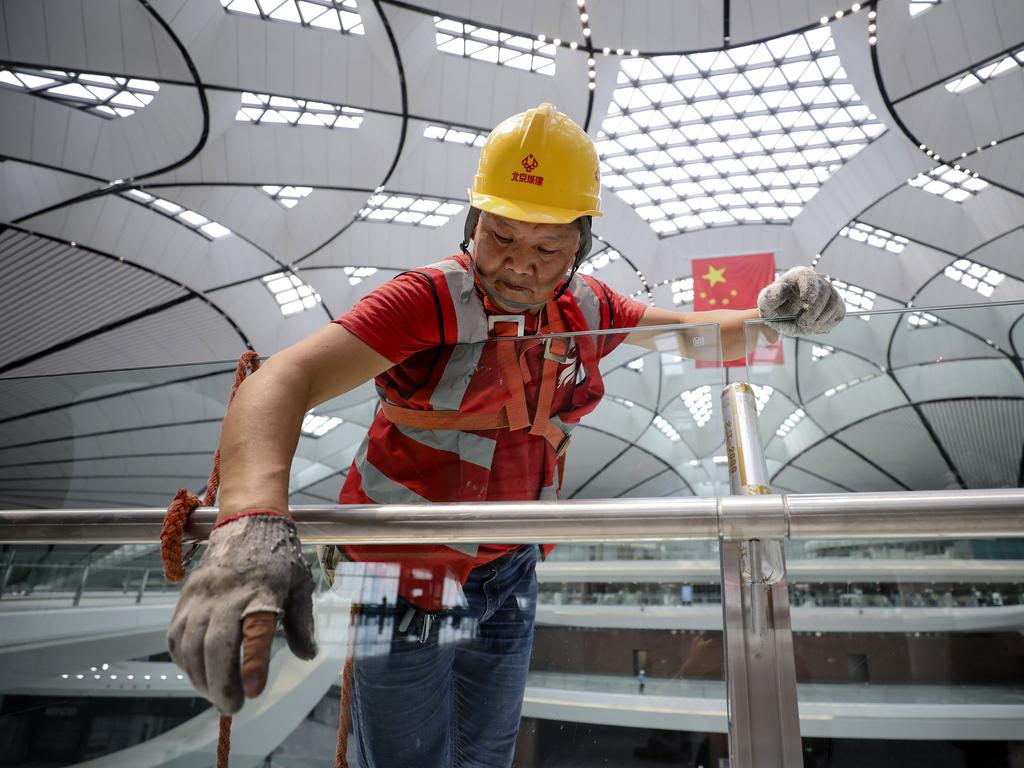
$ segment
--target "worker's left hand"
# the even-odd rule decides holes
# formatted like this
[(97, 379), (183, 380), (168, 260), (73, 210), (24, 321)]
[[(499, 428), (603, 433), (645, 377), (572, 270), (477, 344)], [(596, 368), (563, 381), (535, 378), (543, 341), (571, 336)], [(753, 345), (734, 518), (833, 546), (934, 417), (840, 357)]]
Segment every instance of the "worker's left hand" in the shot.
[(757, 306), (761, 315), (768, 325), (783, 334), (791, 336), (802, 336), (826, 333), (845, 318), (846, 310), (845, 303), (828, 279), (810, 268), (801, 266), (790, 269), (762, 290), (758, 295)]
[(168, 647), (172, 658), (187, 674), (195, 689), (210, 700), (224, 714), (233, 714), (241, 708), (245, 697), (259, 696), (267, 681), (273, 636), (280, 618), (290, 650), (301, 659), (312, 659), (316, 654), (312, 600), (314, 584), (292, 520), (271, 510), (255, 511), (219, 523), (212, 532), (203, 559), (186, 580), (168, 630)]

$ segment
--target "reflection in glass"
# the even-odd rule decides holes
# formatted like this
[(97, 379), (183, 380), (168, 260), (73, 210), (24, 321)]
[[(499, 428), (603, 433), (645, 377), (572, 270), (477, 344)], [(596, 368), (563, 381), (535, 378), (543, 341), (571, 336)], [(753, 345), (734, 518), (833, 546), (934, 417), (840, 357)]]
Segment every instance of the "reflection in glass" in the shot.
[[(831, 765), (853, 757), (879, 765), (1010, 766), (1023, 754), (1013, 722), (1024, 715), (1024, 674), (1020, 626), (1024, 586), (1024, 542), (1014, 539), (943, 541), (903, 539), (788, 541), (786, 545), (803, 741), (808, 765)], [(774, 390), (762, 412), (760, 428), (774, 493), (812, 493), (1018, 487), (1024, 438), (1024, 382), (1018, 356), (1021, 303), (858, 313), (824, 336), (785, 340), (783, 365), (747, 364), (748, 381)], [(859, 705), (871, 710), (858, 724), (850, 715)], [(755, 334), (759, 323), (751, 323), (747, 334)]]

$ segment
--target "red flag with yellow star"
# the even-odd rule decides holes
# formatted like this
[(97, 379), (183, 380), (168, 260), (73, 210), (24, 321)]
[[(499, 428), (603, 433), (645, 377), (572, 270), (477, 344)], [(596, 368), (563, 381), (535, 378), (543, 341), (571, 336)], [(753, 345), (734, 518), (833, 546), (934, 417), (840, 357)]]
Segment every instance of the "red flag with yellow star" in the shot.
[[(745, 255), (692, 260), (692, 270), (694, 290), (694, 311), (729, 309), (748, 309), (756, 306), (758, 293), (775, 279), (775, 261), (773, 252)], [(780, 343), (757, 349), (750, 361), (759, 364), (782, 364), (784, 354)], [(726, 367), (739, 367), (747, 364), (747, 360), (740, 358), (725, 363)], [(698, 367), (717, 367), (717, 363), (697, 361)]]

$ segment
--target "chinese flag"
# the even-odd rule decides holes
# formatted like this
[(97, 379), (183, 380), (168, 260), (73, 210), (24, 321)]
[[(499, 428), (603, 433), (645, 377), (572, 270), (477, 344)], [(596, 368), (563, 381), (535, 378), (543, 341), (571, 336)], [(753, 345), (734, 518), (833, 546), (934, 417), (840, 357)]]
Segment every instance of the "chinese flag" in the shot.
[[(758, 293), (775, 279), (775, 262), (773, 253), (754, 254), (705, 259), (693, 259), (692, 266), (694, 293), (694, 311), (726, 309), (747, 309), (755, 307)], [(759, 348), (749, 356), (749, 362), (758, 364), (783, 364), (783, 353), (781, 342), (772, 345)], [(740, 367), (746, 365), (748, 361), (743, 358), (725, 362), (726, 367)], [(697, 367), (719, 367), (715, 361), (697, 361)]]

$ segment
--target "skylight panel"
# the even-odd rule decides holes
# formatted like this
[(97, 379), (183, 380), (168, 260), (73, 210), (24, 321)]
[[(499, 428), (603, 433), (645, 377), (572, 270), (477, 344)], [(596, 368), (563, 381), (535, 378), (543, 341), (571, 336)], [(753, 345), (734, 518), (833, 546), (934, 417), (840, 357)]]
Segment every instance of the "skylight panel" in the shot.
[(550, 76), (555, 75), (555, 62), (556, 46), (545, 39), (537, 39), (464, 23), (442, 17), (434, 16), (436, 50), (443, 52)]
[(426, 126), (423, 133), (424, 137), (450, 143), (455, 143), (478, 147), (482, 146), (488, 134), (452, 126), (448, 126), (431, 123)]
[(713, 406), (713, 401), (710, 385), (705, 385), (695, 389), (682, 392), (679, 396), (688, 409), (698, 428), (703, 427), (711, 418)]
[(301, 427), (302, 434), (312, 437), (319, 438), (331, 431), (343, 423), (343, 419), (339, 417), (332, 417), (315, 414), (312, 410), (305, 414)]
[(298, 186), (285, 186), (265, 185), (260, 188), (273, 199), (287, 209), (291, 209), (312, 192), (312, 187)]
[(358, 214), (360, 219), (370, 221), (385, 221), (430, 227), (438, 227), (444, 225), (453, 216), (459, 213), (466, 205), (454, 200), (442, 198), (415, 197), (403, 195), (382, 193), (371, 196)]
[(995, 289), (1003, 280), (1005, 275), (993, 269), (966, 259), (960, 259), (945, 268), (944, 273), (947, 277), (977, 292), (987, 298), (991, 296)]
[(129, 116), (149, 105), (160, 88), (159, 84), (148, 80), (51, 69), (41, 70), (28, 68), (0, 67), (0, 85), (47, 99), (109, 119)]
[(920, 174), (908, 181), (910, 185), (955, 202), (961, 202), (972, 197), (988, 186), (987, 182), (979, 178), (977, 172), (971, 173), (942, 164), (931, 170)]
[(236, 121), (257, 124), (274, 124), (357, 129), (363, 121), (364, 110), (347, 106), (271, 95), (242, 92), (241, 106), (236, 115)]
[(916, 16), (929, 10), (942, 3), (944, 0), (908, 0), (908, 10), (911, 17)]
[(287, 316), (312, 308), (321, 302), (321, 296), (292, 272), (280, 272), (262, 278), (263, 283), (277, 301), (282, 315)]
[(851, 387), (873, 379), (878, 375), (876, 374), (868, 374), (866, 375), (837, 385), (824, 391), (823, 394), (826, 397), (832, 397), (841, 392)]
[[(849, 311), (867, 311), (872, 309), (874, 305), (874, 301), (877, 297), (876, 293), (864, 289), (835, 279), (831, 279), (831, 284), (843, 299), (846, 306)], [(863, 319), (869, 319), (866, 315)]]
[(368, 267), (345, 266), (343, 269), (348, 278), (350, 285), (357, 285), (365, 278), (374, 274), (378, 271), (376, 268)]
[(894, 234), (882, 229), (876, 228), (860, 222), (854, 221), (848, 226), (843, 228), (839, 234), (852, 240), (897, 254), (901, 253), (909, 242), (907, 238)]
[(802, 408), (798, 408), (786, 418), (776, 431), (776, 435), (780, 437), (784, 437), (807, 415)]
[(908, 324), (914, 328), (924, 328), (939, 325), (941, 321), (935, 316), (926, 312), (916, 312), (911, 314), (907, 318)]
[(751, 384), (755, 397), (755, 402), (757, 414), (761, 414), (774, 392), (774, 388), (769, 385), (763, 385)]
[(211, 240), (218, 239), (233, 233), (230, 229), (196, 212), (170, 201), (158, 197), (138, 189), (128, 189), (121, 195), (135, 200), (163, 214), (180, 222)]
[(674, 442), (679, 441), (681, 437), (677, 430), (665, 419), (661, 416), (656, 414), (653, 419), (654, 424), (670, 441)]
[(602, 269), (621, 258), (621, 254), (613, 248), (606, 248), (593, 256), (579, 268), (579, 273), (590, 275), (597, 271)]
[(694, 299), (694, 286), (692, 277), (677, 279), (671, 283), (672, 299), (674, 305), (688, 304), (692, 303)]
[(816, 362), (834, 353), (835, 351), (834, 347), (822, 344), (814, 344), (812, 347), (812, 361)]
[(227, 12), (258, 16), (262, 19), (289, 22), (311, 27), (358, 35), (366, 34), (355, 0), (221, 0), (221, 4)]
[(980, 67), (974, 68), (960, 76), (951, 79), (945, 83), (945, 87), (950, 93), (958, 94), (984, 83), (999, 75), (1024, 65), (1024, 46), (1010, 54), (1003, 56)]
[(602, 183), (635, 209), (659, 235), (667, 236), (690, 230), (744, 223), (790, 222), (830, 175), (886, 129), (856, 94), (839, 59), (827, 26), (727, 51), (624, 59), (621, 63), (617, 86), (596, 141), (601, 161)]

